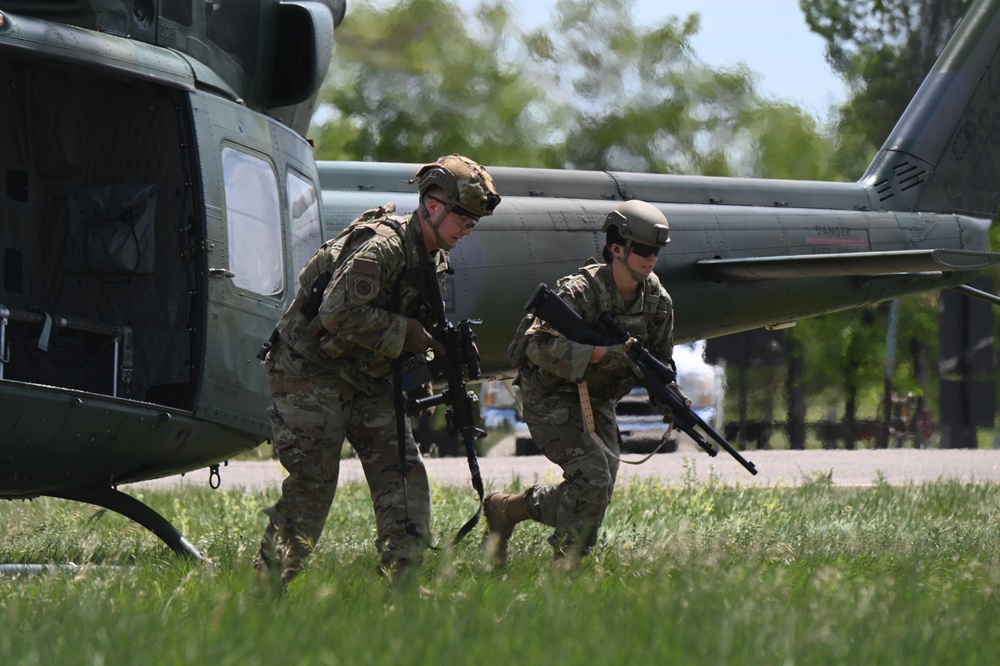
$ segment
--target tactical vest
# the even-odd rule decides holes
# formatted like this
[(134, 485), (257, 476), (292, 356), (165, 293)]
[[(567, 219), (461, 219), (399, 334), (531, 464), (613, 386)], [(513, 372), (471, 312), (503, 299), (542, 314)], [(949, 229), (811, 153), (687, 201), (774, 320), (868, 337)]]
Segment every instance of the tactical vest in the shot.
[[(580, 269), (576, 275), (583, 276), (588, 282), (597, 301), (597, 312), (585, 312), (582, 317), (589, 326), (610, 334), (600, 323), (599, 318), (603, 312), (611, 312), (621, 326), (627, 330), (632, 336), (646, 338), (648, 334), (647, 323), (657, 311), (661, 294), (660, 284), (656, 274), (651, 274), (642, 284), (643, 307), (641, 312), (627, 315), (615, 310), (615, 294), (612, 290), (615, 286), (599, 278), (596, 273), (605, 265), (595, 262), (586, 265)], [(564, 282), (560, 281), (559, 286)]]
[[(303, 307), (311, 295), (313, 286), (326, 274), (333, 275), (348, 258), (370, 238), (377, 236), (388, 238), (396, 236), (405, 237), (406, 220), (393, 216), (395, 205), (388, 205), (367, 211), (334, 238), (324, 243), (302, 269), (299, 276), (299, 289), (294, 302), (278, 323), (277, 330), (283, 342), (296, 352), (316, 364), (340, 371), (346, 371), (344, 361), (359, 367), (349, 369), (352, 376), (368, 375), (381, 376), (389, 371), (389, 361), (358, 345), (339, 340), (337, 334), (326, 331), (316, 311), (304, 311)], [(372, 304), (379, 307), (424, 319), (423, 312), (404, 312), (415, 308), (403, 306), (424, 301), (418, 289), (407, 282), (389, 294), (381, 294)]]
[[(662, 290), (658, 278), (653, 274), (642, 284), (642, 312), (627, 315), (612, 280), (607, 280), (598, 274), (604, 265), (594, 262), (586, 265), (577, 272), (558, 280), (556, 290), (570, 298), (579, 310), (584, 323), (596, 330), (611, 334), (600, 322), (602, 312), (611, 312), (622, 327), (633, 336), (648, 338), (649, 326), (661, 305)], [(529, 313), (521, 322), (508, 351), (508, 358), (519, 371), (515, 384), (520, 385), (524, 391), (538, 396), (557, 393), (576, 396), (576, 385), (527, 362), (526, 350), (530, 337), (527, 333), (534, 319)], [(634, 376), (622, 372), (605, 373), (599, 365), (588, 369), (591, 395), (595, 398), (616, 400), (630, 391), (636, 383)]]

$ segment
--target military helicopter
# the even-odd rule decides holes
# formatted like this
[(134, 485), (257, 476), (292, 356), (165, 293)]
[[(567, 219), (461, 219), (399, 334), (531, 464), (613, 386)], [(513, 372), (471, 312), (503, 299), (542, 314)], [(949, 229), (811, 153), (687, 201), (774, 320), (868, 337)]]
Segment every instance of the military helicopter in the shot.
[[(346, 6), (344, 0), (70, 0), (58, 3), (0, 0), (0, 173), (0, 248), (3, 252), (0, 315), (0, 499), (52, 496), (101, 505), (143, 524), (179, 554), (202, 556), (167, 520), (117, 486), (207, 467), (216, 481), (219, 463), (258, 445), (271, 434), (263, 412), (270, 399), (255, 354), (295, 295), (298, 270), (318, 246), (365, 210), (392, 200), (404, 215), (416, 206), (415, 164), (316, 162), (306, 134)], [(989, 249), (989, 227), (1000, 200), (1000, 0), (977, 0), (866, 173), (854, 184), (492, 167), (503, 203), (453, 254), (454, 275), (446, 295), (448, 316), (483, 320), (477, 331), (485, 378), (510, 376), (504, 352), (533, 288), (574, 270), (602, 249), (602, 220), (621, 200), (642, 199), (660, 207), (670, 221), (672, 242), (655, 269), (675, 300), (678, 343), (772, 325), (921, 292), (954, 288), (995, 303), (999, 300), (965, 284), (1000, 261)]]

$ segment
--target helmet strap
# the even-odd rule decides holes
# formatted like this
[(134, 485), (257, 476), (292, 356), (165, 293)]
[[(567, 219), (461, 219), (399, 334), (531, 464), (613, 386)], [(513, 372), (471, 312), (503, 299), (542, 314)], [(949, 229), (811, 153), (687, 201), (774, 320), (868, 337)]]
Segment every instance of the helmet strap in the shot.
[(439, 248), (447, 248), (448, 244), (440, 234), (438, 230), (443, 220), (451, 210), (450, 204), (444, 204), (443, 210), (436, 220), (432, 220), (430, 212), (426, 205), (425, 199), (421, 197), (420, 203), (423, 209), (424, 216), (428, 224), (434, 233), (435, 239)]
[(632, 240), (630, 239), (626, 241), (624, 247), (624, 252), (620, 257), (615, 255), (614, 261), (620, 262), (631, 278), (638, 283), (642, 283), (645, 279), (641, 274), (630, 266), (627, 261), (629, 256), (632, 252)]

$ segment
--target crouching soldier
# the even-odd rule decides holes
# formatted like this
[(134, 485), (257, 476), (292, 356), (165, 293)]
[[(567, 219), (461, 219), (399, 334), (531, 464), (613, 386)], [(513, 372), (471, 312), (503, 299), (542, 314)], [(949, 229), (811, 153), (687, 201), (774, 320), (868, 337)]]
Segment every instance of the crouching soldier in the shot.
[[(618, 401), (638, 383), (627, 354), (630, 342), (609, 346), (596, 346), (572, 342), (529, 313), (521, 323), (507, 353), (518, 372), (515, 382), (521, 389), (525, 419), (533, 440), (545, 456), (563, 469), (563, 481), (556, 486), (535, 486), (517, 494), (492, 494), (485, 499), (484, 510), (489, 532), (487, 555), (494, 566), (505, 563), (513, 530), (520, 521), (533, 520), (554, 528), (549, 540), (557, 560), (570, 567), (593, 549), (616, 483), (621, 445), (615, 410)], [(592, 260), (578, 272), (560, 279), (554, 291), (593, 329), (608, 333), (600, 321), (601, 314), (609, 311), (631, 336), (641, 337), (651, 355), (673, 368), (673, 312), (671, 299), (653, 271), (660, 252), (668, 241), (668, 223), (662, 212), (647, 202), (629, 201), (618, 206), (605, 220), (604, 264)], [(661, 407), (666, 421), (673, 417), (668, 406)]]

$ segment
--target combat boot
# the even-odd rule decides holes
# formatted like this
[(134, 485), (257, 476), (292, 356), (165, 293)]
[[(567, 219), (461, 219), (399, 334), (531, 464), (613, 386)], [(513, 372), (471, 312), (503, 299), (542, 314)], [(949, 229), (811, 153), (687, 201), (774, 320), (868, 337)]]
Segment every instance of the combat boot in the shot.
[(576, 571), (582, 559), (580, 551), (572, 547), (561, 549), (557, 547), (554, 551), (553, 559), (555, 572), (566, 574), (572, 573)]
[(493, 566), (502, 566), (507, 560), (509, 549), (509, 543), (516, 524), (530, 518), (527, 509), (526, 502), (530, 489), (514, 495), (495, 493), (487, 496), (484, 502), (484, 512), (489, 532), (487, 544), (487, 556)]
[(269, 599), (279, 599), (283, 597), (286, 590), (281, 563), (275, 556), (272, 542), (265, 538), (254, 562), (256, 572), (257, 588)]
[(405, 558), (382, 562), (378, 566), (377, 572), (384, 580), (390, 592), (395, 591), (407, 586), (415, 577), (414, 567), (410, 560)]

